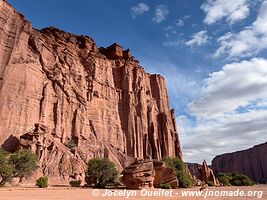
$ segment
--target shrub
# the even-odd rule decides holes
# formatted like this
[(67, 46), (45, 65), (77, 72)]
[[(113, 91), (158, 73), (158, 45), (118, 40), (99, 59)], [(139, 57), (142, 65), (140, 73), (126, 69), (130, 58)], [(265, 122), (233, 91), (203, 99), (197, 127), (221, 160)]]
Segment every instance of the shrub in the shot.
[(172, 189), (172, 186), (169, 184), (161, 184), (157, 187), (159, 188), (164, 189)]
[(96, 158), (88, 161), (88, 170), (87, 174), (91, 180), (95, 187), (103, 188), (108, 185), (114, 185), (118, 175), (118, 172), (114, 163), (108, 159), (106, 158), (102, 159)]
[(237, 186), (252, 186), (254, 184), (252, 180), (247, 176), (242, 174), (234, 173), (233, 172), (232, 177), (231, 184)]
[(36, 182), (36, 186), (38, 186), (40, 188), (47, 188), (48, 186), (48, 177), (41, 177), (37, 179)]
[(64, 144), (65, 146), (71, 149), (77, 146), (74, 140), (72, 139), (70, 140), (69, 140), (65, 143)]
[(81, 180), (73, 180), (68, 183), (72, 186), (70, 187), (80, 187), (81, 183)]
[(221, 183), (226, 186), (234, 185), (235, 186), (250, 186), (254, 184), (252, 180), (247, 176), (242, 174), (236, 173), (219, 173), (217, 177), (220, 183)]
[(179, 180), (179, 187), (184, 188), (191, 187), (193, 184), (192, 180), (188, 173), (186, 169), (186, 165), (185, 164), (181, 159), (177, 158), (174, 158), (166, 157), (162, 159), (164, 160), (163, 161), (166, 165), (168, 167), (172, 169), (176, 172), (177, 179)]
[(208, 181), (208, 186), (212, 186), (211, 187), (215, 186), (213, 181)]
[(230, 182), (232, 178), (229, 174), (223, 173), (219, 173), (217, 177), (217, 178), (221, 184), (222, 183), (224, 186), (229, 186), (232, 184)]
[(19, 177), (21, 181), (21, 179), (27, 176), (33, 171), (37, 169), (37, 159), (35, 155), (32, 152), (23, 150), (21, 151), (16, 152), (12, 154), (1, 149), (0, 150), (0, 176), (1, 180), (0, 183), (0, 187), (4, 185), (10, 179), (15, 177)]
[(190, 177), (186, 172), (182, 171), (178, 171), (177, 173), (176, 171), (177, 178), (179, 181), (179, 187), (183, 188), (187, 188), (192, 186), (193, 185), (192, 181)]
[(166, 166), (175, 170), (176, 171), (184, 171), (186, 170), (186, 166), (182, 160), (176, 157), (177, 158), (165, 157), (164, 157), (162, 161), (166, 164)]

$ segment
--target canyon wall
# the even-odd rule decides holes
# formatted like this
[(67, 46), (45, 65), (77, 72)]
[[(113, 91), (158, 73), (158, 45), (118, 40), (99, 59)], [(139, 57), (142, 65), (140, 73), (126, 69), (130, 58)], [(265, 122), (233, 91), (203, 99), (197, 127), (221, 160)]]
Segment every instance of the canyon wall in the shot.
[(129, 50), (123, 51), (119, 45), (115, 44), (108, 48), (98, 48), (90, 37), (74, 35), (52, 27), (39, 30), (32, 28), (31, 23), (25, 20), (23, 16), (15, 11), (6, 1), (0, 0), (0, 139), (0, 144), (5, 150), (13, 151), (20, 149), (30, 149), (38, 155), (40, 162), (39, 175), (48, 175), (54, 183), (67, 181), (84, 175), (85, 164), (90, 158), (99, 157), (108, 157), (116, 163), (117, 167), (121, 170), (136, 159), (160, 159), (165, 156), (176, 156), (182, 159), (182, 154), (176, 125), (174, 111), (169, 108), (168, 97), (164, 78), (159, 75), (146, 73), (137, 60), (131, 56)]
[(267, 163), (267, 143), (257, 145), (252, 148), (245, 150), (232, 153), (229, 153), (217, 156), (213, 159), (212, 163), (212, 167), (214, 171), (219, 172), (228, 172), (230, 173), (235, 172), (244, 174), (248, 176), (253, 180), (256, 182), (261, 183), (267, 183), (267, 167), (266, 169)]

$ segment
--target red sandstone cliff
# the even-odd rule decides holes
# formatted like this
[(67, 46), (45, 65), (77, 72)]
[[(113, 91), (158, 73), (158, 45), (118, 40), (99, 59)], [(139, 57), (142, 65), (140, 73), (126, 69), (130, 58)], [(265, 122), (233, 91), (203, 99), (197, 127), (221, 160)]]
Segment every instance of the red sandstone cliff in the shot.
[(119, 45), (114, 45), (108, 48), (98, 48), (91, 38), (67, 33), (52, 27), (44, 29), (40, 31), (32, 28), (31, 23), (27, 22), (22, 15), (18, 13), (8, 4), (4, 1), (0, 0), (0, 138), (0, 144), (3, 148), (12, 151), (18, 148), (30, 149), (38, 154), (40, 161), (40, 169), (38, 173), (50, 176), (54, 182), (66, 181), (70, 178), (75, 178), (82, 176), (87, 160), (94, 157), (108, 157), (114, 161), (120, 169), (128, 164), (135, 158), (152, 158), (159, 159), (165, 156), (182, 156), (173, 110), (170, 110), (165, 82), (162, 76), (148, 74), (130, 54), (129, 50), (123, 51)]
[(253, 147), (249, 149), (232, 153), (229, 153), (217, 156), (213, 159), (212, 164), (212, 168), (217, 172), (228, 172), (230, 173), (235, 172), (244, 174), (248, 176), (256, 182), (263, 183), (267, 183), (267, 143), (265, 143)]

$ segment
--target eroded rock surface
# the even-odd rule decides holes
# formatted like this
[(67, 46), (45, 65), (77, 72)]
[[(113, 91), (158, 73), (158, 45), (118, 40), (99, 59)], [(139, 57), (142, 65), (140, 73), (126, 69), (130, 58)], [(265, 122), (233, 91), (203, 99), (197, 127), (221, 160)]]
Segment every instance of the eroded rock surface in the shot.
[(202, 165), (195, 163), (187, 163), (187, 167), (189, 171), (193, 178), (204, 183), (209, 184), (207, 183), (212, 182), (214, 186), (219, 186), (219, 183), (214, 174), (213, 170), (210, 168), (208, 166), (205, 160)]
[(20, 137), (20, 140), (16, 147), (16, 150), (24, 149), (29, 150), (35, 153), (39, 160), (39, 169), (34, 174), (31, 178), (35, 180), (40, 176), (50, 176), (49, 182), (55, 184), (64, 184), (64, 181), (67, 182), (71, 180), (79, 180), (83, 183), (85, 179), (85, 175), (84, 173), (87, 169), (86, 161), (83, 160), (79, 155), (77, 147), (72, 147), (71, 150), (66, 146), (49, 134), (49, 131), (47, 127), (37, 124), (36, 123), (34, 129)]
[[(45, 141), (56, 144), (57, 152), (49, 155), (54, 162), (44, 162), (42, 170), (50, 169), (54, 172), (47, 171), (49, 176), (61, 179), (63, 173), (58, 166), (63, 165), (65, 157), (75, 157), (81, 164), (94, 157), (108, 157), (116, 163), (117, 167), (121, 170), (133, 162), (133, 158), (144, 159), (148, 158), (159, 159), (165, 156), (175, 156), (182, 157), (179, 139), (175, 122), (174, 112), (170, 110), (165, 82), (163, 76), (147, 74), (127, 49), (124, 51), (117, 46), (108, 47), (104, 54), (90, 37), (74, 35), (52, 27), (46, 28), (40, 31), (32, 28), (31, 23), (25, 20), (23, 16), (15, 11), (7, 2), (0, 0), (0, 134), (0, 145), (4, 148), (11, 151), (15, 149), (21, 136), (32, 131), (35, 124), (46, 127)], [(71, 142), (75, 147), (75, 153), (68, 147)], [(72, 177), (72, 172), (68, 175)]]
[(267, 143), (257, 145), (252, 148), (245, 150), (232, 153), (229, 153), (217, 156), (213, 159), (212, 164), (212, 168), (217, 172), (222, 172), (233, 173), (235, 172), (247, 175), (248, 176), (253, 180), (256, 182), (261, 183), (267, 183)]
[(152, 160), (140, 160), (127, 167), (126, 167), (122, 173), (123, 177), (122, 176), (121, 181), (125, 184), (127, 189), (138, 189), (151, 188), (160, 186), (160, 184), (169, 184), (173, 187), (171, 188), (176, 188), (178, 185), (178, 181), (176, 177), (176, 174), (174, 170), (166, 167), (164, 163), (162, 161)]

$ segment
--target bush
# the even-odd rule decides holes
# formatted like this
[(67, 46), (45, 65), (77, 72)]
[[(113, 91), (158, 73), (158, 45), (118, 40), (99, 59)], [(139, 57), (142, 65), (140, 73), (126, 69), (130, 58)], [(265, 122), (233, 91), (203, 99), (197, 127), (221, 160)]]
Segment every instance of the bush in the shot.
[(23, 150), (21, 151), (16, 152), (12, 154), (1, 149), (0, 150), (0, 181), (0, 187), (6, 185), (4, 184), (12, 178), (17, 177), (19, 177), (21, 181), (23, 177), (25, 177), (38, 168), (37, 163), (37, 158), (32, 152)]
[(68, 183), (72, 186), (70, 187), (80, 187), (81, 183), (81, 180), (73, 180)]
[(229, 174), (223, 173), (219, 173), (217, 177), (217, 178), (221, 184), (222, 183), (224, 186), (229, 186), (232, 184), (230, 182), (232, 178)]
[(232, 186), (230, 185), (239, 186), (250, 186), (254, 184), (252, 180), (247, 176), (242, 174), (236, 173), (219, 173), (217, 177), (220, 183), (221, 183), (226, 186)]
[(114, 163), (108, 159), (106, 158), (102, 159), (96, 158), (88, 161), (88, 170), (87, 174), (91, 180), (95, 187), (103, 188), (108, 185), (114, 185), (116, 180), (118, 176), (118, 172)]
[(186, 165), (185, 164), (181, 159), (177, 158), (164, 157), (162, 161), (166, 164), (166, 166), (172, 169), (176, 172), (177, 179), (179, 180), (179, 187), (184, 188), (191, 187), (193, 184), (192, 180), (188, 173), (186, 169)]
[(193, 185), (192, 181), (190, 177), (186, 172), (182, 171), (177, 171), (179, 172), (176, 172), (177, 177), (179, 181), (179, 187), (183, 188), (187, 188), (192, 186)]
[(250, 186), (254, 185), (253, 181), (247, 176), (242, 174), (234, 173), (233, 172), (232, 177), (231, 184), (237, 186)]
[(71, 149), (76, 147), (77, 146), (74, 140), (72, 139), (70, 140), (69, 140), (65, 143), (64, 144), (65, 146)]
[(38, 186), (40, 188), (47, 188), (48, 186), (48, 177), (41, 177), (37, 179), (36, 182), (36, 186)]
[(208, 181), (208, 186), (214, 187), (215, 186), (213, 181)]
[(164, 189), (172, 189), (172, 186), (169, 184), (161, 184), (157, 187), (159, 188)]
[(165, 157), (161, 160), (166, 164), (166, 166), (175, 170), (176, 171), (186, 171), (186, 166), (182, 160), (178, 158)]

